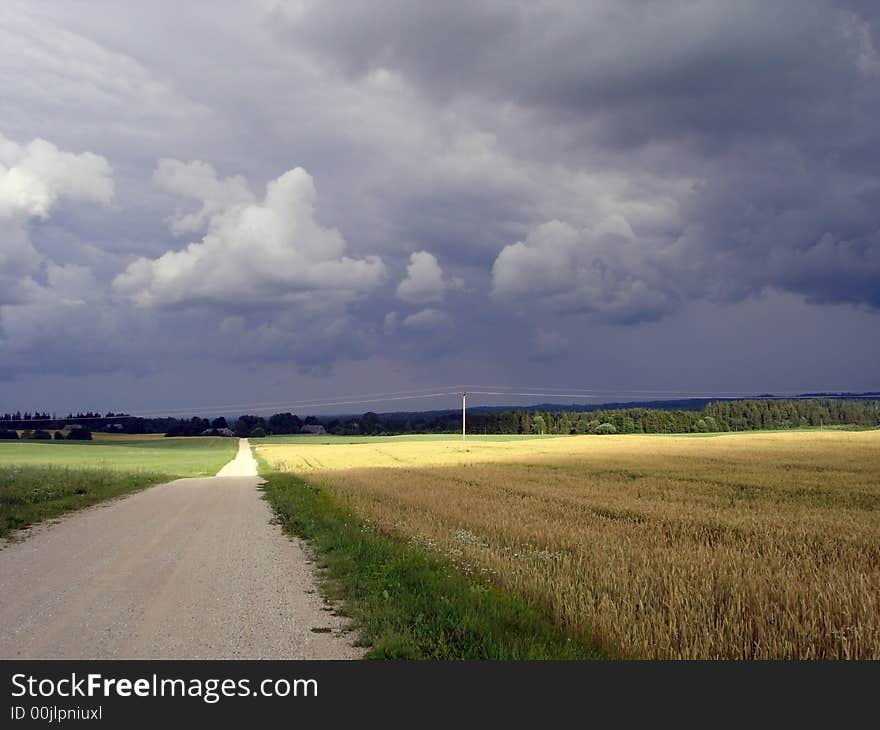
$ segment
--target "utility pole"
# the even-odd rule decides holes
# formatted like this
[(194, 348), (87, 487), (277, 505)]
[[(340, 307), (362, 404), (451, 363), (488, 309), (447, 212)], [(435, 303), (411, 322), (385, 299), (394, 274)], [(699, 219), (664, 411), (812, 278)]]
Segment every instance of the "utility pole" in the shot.
[(466, 393), (462, 393), (462, 440), (465, 441), (466, 439)]

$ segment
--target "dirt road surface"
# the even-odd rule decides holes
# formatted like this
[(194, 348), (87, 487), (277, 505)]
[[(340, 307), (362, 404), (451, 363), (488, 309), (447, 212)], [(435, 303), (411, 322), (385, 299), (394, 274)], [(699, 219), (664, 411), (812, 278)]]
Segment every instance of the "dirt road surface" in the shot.
[(363, 652), (351, 646), (352, 636), (341, 632), (344, 620), (334, 615), (318, 595), (313, 569), (299, 543), (289, 540), (271, 520), (272, 512), (261, 496), (255, 463), (246, 440), (241, 440), (239, 455), (214, 477), (182, 479), (64, 517), (57, 523), (35, 527), (24, 540), (7, 543), (0, 553), (0, 658), (166, 658), (170, 659), (233, 658), (356, 658)]

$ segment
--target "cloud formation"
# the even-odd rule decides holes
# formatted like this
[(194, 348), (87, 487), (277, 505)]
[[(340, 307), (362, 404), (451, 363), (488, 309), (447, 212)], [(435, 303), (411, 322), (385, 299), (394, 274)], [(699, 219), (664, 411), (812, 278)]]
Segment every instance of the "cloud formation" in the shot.
[[(208, 213), (208, 231), (201, 241), (190, 243), (185, 249), (168, 251), (156, 259), (139, 258), (114, 280), (114, 289), (142, 306), (165, 306), (169, 305), (286, 302), (313, 300), (351, 301), (381, 285), (385, 276), (385, 266), (377, 255), (356, 259), (345, 255), (346, 243), (337, 229), (323, 227), (315, 219), (316, 191), (311, 177), (303, 168), (294, 168), (267, 184), (264, 200), (257, 202), (236, 202), (221, 204), (214, 199), (203, 199), (203, 203), (218, 207), (216, 212)], [(184, 167), (174, 166), (177, 171), (198, 171), (197, 181), (190, 191), (198, 188), (205, 197), (215, 192), (200, 186), (207, 180), (210, 188), (212, 170), (205, 176), (206, 168), (197, 162)], [(167, 171), (171, 165), (166, 161), (160, 170)], [(232, 187), (239, 188), (242, 181), (236, 180)]]
[(19, 145), (0, 134), (0, 218), (25, 218), (36, 217), (45, 219), (60, 197), (78, 201), (88, 201), (106, 205), (112, 200), (114, 189), (110, 165), (102, 156), (87, 152), (77, 154), (65, 152), (46, 140), (36, 139), (23, 146)]
[[(55, 382), (48, 372), (160, 371), (170, 400), (187, 366), (199, 368), (204, 351), (224, 350), (229, 361), (261, 373), (240, 390), (276, 384), (267, 372), (308, 372), (329, 390), (396, 389), (484, 374), (488, 382), (578, 382), (585, 371), (599, 381), (703, 387), (711, 380), (786, 384), (796, 352), (808, 388), (868, 381), (863, 364), (880, 358), (875, 332), (880, 314), (880, 8), (861, 0), (742, 0), (673, 0), (649, 11), (642, 1), (585, 0), (405, 2), (397, 0), (229, 2), (210, 10), (174, 2), (55, 5), (8, 0), (0, 8), (0, 130), (0, 212), (0, 335), (7, 372), (46, 374), (32, 395)], [(817, 333), (833, 342), (815, 351)], [(759, 363), (741, 355), (766, 352)]]
[(443, 271), (434, 255), (426, 251), (421, 251), (411, 254), (407, 268), (407, 276), (399, 284), (397, 288), (397, 296), (406, 302), (421, 304), (442, 302), (447, 290), (461, 287), (462, 283), (460, 279), (452, 278), (445, 276)]
[(524, 306), (539, 306), (557, 313), (569, 314), (586, 313), (598, 315), (612, 322), (622, 324), (656, 319), (671, 311), (677, 302), (674, 286), (663, 277), (657, 251), (638, 241), (626, 220), (618, 216), (590, 229), (578, 229), (562, 221), (551, 221), (534, 228), (524, 240), (503, 248), (492, 268), (494, 296)]
[(50, 142), (39, 138), (22, 146), (0, 134), (0, 274), (0, 305), (20, 301), (28, 296), (33, 277), (47, 260), (33, 245), (28, 228), (29, 220), (46, 220), (59, 201), (65, 199), (76, 202), (88, 202), (108, 205), (113, 198), (114, 186), (110, 165), (105, 158), (90, 152), (74, 153), (65, 152)]
[(414, 330), (429, 331), (450, 327), (452, 324), (452, 319), (448, 314), (435, 308), (426, 308), (405, 318), (402, 323), (404, 327)]
[(204, 228), (213, 216), (232, 206), (253, 202), (254, 197), (244, 177), (239, 175), (220, 179), (211, 165), (201, 161), (191, 161), (187, 163), (172, 159), (161, 159), (158, 164), (152, 179), (158, 186), (171, 193), (186, 198), (196, 199), (202, 206), (195, 212), (177, 214), (169, 220), (170, 228), (175, 235), (196, 232)]
[[(818, 2), (807, 12), (794, 0), (769, 4), (755, 0), (732, 4), (717, 0), (667, 2), (661, 11), (646, 13), (641, 3), (594, 0), (588, 3), (449, 2), (426, 8), (397, 0), (347, 3), (344, 14), (331, 2), (279, 3), (275, 28), (283, 42), (302, 44), (349, 79), (366, 80), (385, 73), (417, 90), (426, 103), (475, 112), (493, 131), (492, 163), (498, 171), (525, 170), (516, 188), (479, 201), (480, 214), (496, 223), (502, 214), (520, 234), (500, 243), (505, 252), (497, 265), (496, 291), (524, 290), (524, 283), (504, 283), (528, 252), (509, 247), (531, 234), (530, 251), (537, 251), (544, 224), (557, 219), (582, 232), (618, 213), (631, 220), (641, 246), (609, 246), (582, 234), (581, 244), (550, 244), (533, 282), (542, 299), (553, 298), (556, 310), (582, 311), (623, 324), (667, 315), (684, 299), (740, 300), (773, 288), (801, 295), (810, 301), (846, 302), (878, 308), (878, 289), (869, 283), (879, 273), (877, 243), (879, 190), (874, 172), (880, 135), (870, 121), (880, 112), (880, 62), (877, 8), (861, 2)], [(556, 259), (591, 263), (595, 279), (600, 264), (609, 268), (591, 284), (585, 271), (549, 275)], [(525, 196), (527, 216), (493, 208), (495, 199)], [(557, 283), (554, 296), (547, 295), (548, 276)], [(431, 205), (416, 208), (423, 218)], [(542, 140), (529, 133), (540, 127)]]

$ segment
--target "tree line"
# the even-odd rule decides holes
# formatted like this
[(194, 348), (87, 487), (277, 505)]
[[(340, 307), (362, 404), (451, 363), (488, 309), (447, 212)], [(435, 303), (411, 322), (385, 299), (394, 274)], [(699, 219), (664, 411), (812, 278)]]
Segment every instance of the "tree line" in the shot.
[[(467, 428), (470, 433), (524, 435), (548, 434), (677, 433), (704, 433), (833, 426), (880, 427), (880, 400), (805, 399), (801, 400), (764, 399), (710, 402), (700, 409), (690, 410), (640, 407), (559, 411), (518, 409), (496, 412), (470, 412), (467, 417)], [(356, 417), (311, 417), (301, 420), (290, 413), (274, 415), (267, 419), (257, 416), (242, 416), (235, 424), (236, 435), (297, 434), (303, 425), (321, 424), (329, 434), (344, 436), (359, 435), (388, 435), (414, 433), (456, 433), (461, 431), (461, 414), (457, 411), (436, 413), (378, 414), (371, 411)]]
[[(832, 426), (880, 427), (880, 400), (807, 399), (803, 400), (760, 400), (723, 401), (707, 403), (702, 409), (690, 410), (632, 407), (626, 408), (551, 411), (514, 409), (498, 412), (474, 412), (467, 415), (467, 431), (473, 433), (522, 435), (549, 434), (656, 433), (661, 434), (723, 432)], [(426, 417), (416, 414), (366, 414), (355, 422), (335, 419), (325, 422), (328, 432), (346, 435), (357, 432), (373, 434), (461, 432), (461, 416), (458, 411)]]
[[(564, 410), (514, 409), (503, 411), (471, 411), (467, 417), (468, 432), (480, 434), (533, 434), (702, 433), (833, 426), (880, 427), (880, 400), (816, 398), (812, 399), (763, 399), (716, 401), (694, 410), (638, 407), (592, 408)], [(322, 426), (328, 433), (339, 436), (448, 433), (461, 432), (461, 416), (459, 411), (446, 412), (381, 414), (368, 412), (358, 416), (330, 417), (307, 416), (303, 418), (288, 412), (264, 416), (246, 414), (234, 419), (219, 418), (140, 418), (109, 412), (53, 418), (38, 412), (0, 415), (0, 429), (8, 439), (19, 430), (56, 431), (75, 424), (83, 431), (102, 431), (132, 434), (164, 433), (169, 436), (228, 435), (254, 437), (302, 433), (303, 428)]]

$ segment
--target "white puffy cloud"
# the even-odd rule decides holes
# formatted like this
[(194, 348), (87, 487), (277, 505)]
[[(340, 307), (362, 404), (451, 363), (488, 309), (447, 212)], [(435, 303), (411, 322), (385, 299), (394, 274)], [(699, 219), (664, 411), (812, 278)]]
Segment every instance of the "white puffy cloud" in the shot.
[(345, 255), (346, 242), (336, 229), (323, 227), (315, 219), (314, 207), (316, 192), (311, 176), (302, 168), (295, 168), (268, 183), (263, 201), (231, 203), (209, 217), (207, 235), (181, 250), (171, 250), (156, 259), (141, 258), (133, 262), (113, 282), (114, 290), (141, 305), (173, 305), (195, 303), (297, 301), (313, 304), (317, 301), (348, 302), (380, 285), (385, 278), (385, 266), (379, 257), (352, 258)]
[(446, 277), (435, 256), (427, 251), (421, 251), (411, 254), (407, 268), (407, 277), (400, 282), (397, 288), (397, 296), (407, 302), (422, 304), (429, 303), (438, 303), (442, 301), (448, 289), (461, 287), (461, 283), (459, 279)]
[(0, 134), (0, 304), (20, 302), (28, 297), (34, 283), (31, 277), (39, 272), (45, 260), (34, 246), (29, 236), (28, 222), (33, 219), (43, 220), (48, 218), (53, 208), (60, 199), (94, 202), (107, 205), (113, 198), (114, 187), (110, 165), (105, 158), (90, 152), (76, 154), (63, 151), (47, 140), (36, 139), (25, 145), (20, 145)]
[(533, 228), (524, 240), (504, 247), (492, 267), (493, 295), (502, 300), (535, 303), (555, 312), (596, 314), (608, 320), (623, 323), (657, 319), (672, 310), (678, 301), (674, 282), (668, 282), (662, 273), (662, 257), (657, 245), (639, 241), (625, 218), (617, 214), (592, 227), (578, 228), (556, 219)]
[(429, 331), (448, 327), (452, 325), (452, 319), (444, 312), (435, 308), (427, 308), (405, 318), (402, 323), (406, 327), (413, 330), (420, 330)]
[(53, 143), (38, 138), (23, 147), (0, 135), (0, 218), (33, 217), (46, 218), (58, 199), (64, 197), (71, 199), (108, 204), (112, 199), (114, 191), (111, 168), (106, 159), (89, 151), (77, 154), (60, 151)]
[(201, 161), (182, 162), (174, 159), (161, 159), (158, 164), (153, 177), (155, 183), (167, 191), (184, 197), (196, 199), (203, 204), (196, 212), (175, 214), (169, 221), (172, 232), (176, 235), (200, 230), (206, 225), (212, 216), (233, 205), (253, 202), (254, 197), (244, 177), (239, 175), (220, 179), (211, 165)]

